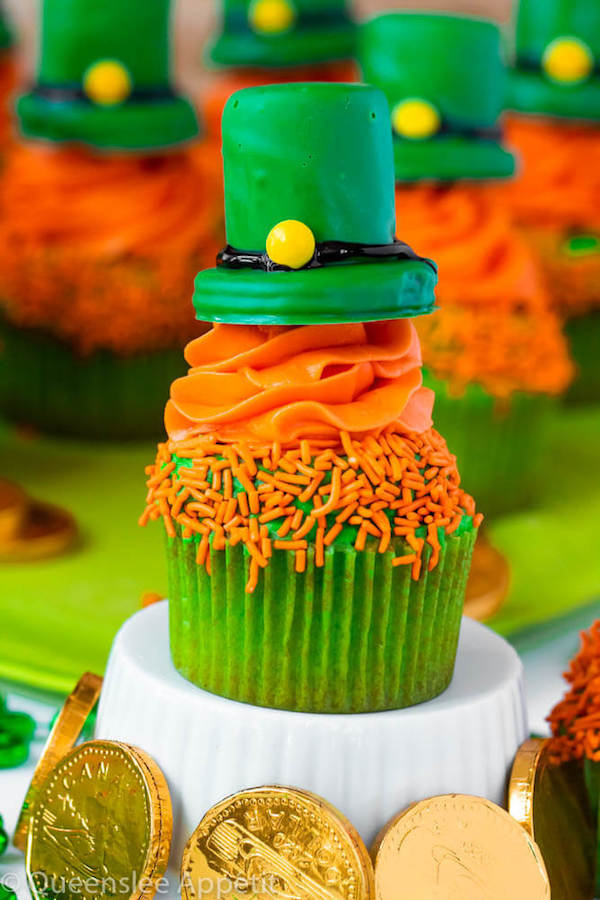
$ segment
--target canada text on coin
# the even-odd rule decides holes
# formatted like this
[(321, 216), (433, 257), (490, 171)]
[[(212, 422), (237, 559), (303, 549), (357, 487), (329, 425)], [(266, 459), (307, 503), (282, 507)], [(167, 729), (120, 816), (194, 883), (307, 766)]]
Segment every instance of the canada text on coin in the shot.
[(53, 768), (39, 790), (28, 836), (27, 855), (27, 877), (33, 897), (57, 900), (84, 900), (112, 897), (151, 898), (167, 866), (172, 828), (171, 804), (165, 780), (155, 763), (138, 749), (111, 741), (91, 741), (73, 750)]
[(447, 795), (426, 800), (411, 807), (386, 827), (373, 848), (377, 900), (505, 900), (509, 898), (526, 898), (530, 900), (550, 900), (550, 891), (548, 878), (541, 853), (527, 832), (501, 808), (482, 798), (459, 795)]
[(186, 846), (182, 864), (182, 889), (184, 900), (208, 900), (228, 893), (241, 898), (274, 898), (278, 900), (372, 900), (374, 893), (373, 870), (367, 851), (358, 834), (347, 820), (323, 800), (304, 791), (280, 787), (264, 787), (238, 793), (212, 808), (205, 816)]

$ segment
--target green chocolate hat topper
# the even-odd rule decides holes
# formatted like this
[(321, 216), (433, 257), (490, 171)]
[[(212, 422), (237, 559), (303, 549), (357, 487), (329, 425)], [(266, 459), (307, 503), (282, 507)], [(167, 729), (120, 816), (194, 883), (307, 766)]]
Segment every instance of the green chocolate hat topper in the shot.
[(164, 0), (44, 0), (41, 30), (41, 51), (36, 83), (31, 92), (19, 99), (17, 109), (22, 131), (26, 136), (62, 142), (80, 142), (102, 148), (121, 150), (147, 150), (175, 145), (194, 137), (198, 131), (197, 119), (191, 104), (173, 90), (170, 77), (170, 1)]
[(595, 0), (521, 0), (518, 11), (516, 38), (516, 56), (509, 84), (509, 107), (526, 113), (590, 120), (600, 120), (600, 4)]
[(222, 0), (222, 22), (221, 31), (209, 50), (209, 58), (218, 65), (237, 66), (281, 67), (349, 58), (355, 56), (355, 28), (347, 7), (347, 0)]
[(439, 180), (500, 178), (512, 175), (515, 167), (514, 157), (503, 147), (499, 123), (504, 104), (507, 76), (501, 53), (500, 30), (490, 21), (440, 14), (399, 12), (379, 16), (365, 23), (359, 31), (359, 59), (366, 80), (384, 91), (390, 104), (397, 180), (406, 181), (429, 179)]
[(3, 4), (0, 0), (0, 52), (1, 52), (9, 48), (14, 44), (13, 35), (6, 18)]
[(223, 115), (223, 144), (227, 246), (220, 255), (217, 268), (201, 272), (197, 277), (194, 304), (199, 320), (246, 323), (301, 324), (371, 321), (414, 316), (432, 311), (437, 274), (434, 264), (417, 256), (407, 245), (395, 240), (395, 208), (393, 158), (388, 106), (383, 93), (369, 86), (353, 84), (276, 84), (239, 91), (229, 99)]

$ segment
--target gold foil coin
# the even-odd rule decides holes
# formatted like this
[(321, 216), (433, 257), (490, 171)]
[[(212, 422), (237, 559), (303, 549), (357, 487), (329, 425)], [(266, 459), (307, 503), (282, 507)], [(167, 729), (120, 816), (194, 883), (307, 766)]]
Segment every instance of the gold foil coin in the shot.
[(459, 795), (448, 795), (433, 798), (414, 805), (390, 823), (378, 838), (372, 852), (374, 862), (377, 900), (500, 900), (524, 898), (528, 900), (550, 900), (550, 887), (541, 853), (525, 830), (502, 809), (481, 798)]
[(51, 730), (45, 746), (34, 772), (33, 777), (24, 801), (13, 840), (14, 845), (25, 852), (30, 819), (37, 793), (44, 780), (57, 763), (74, 747), (80, 736), (86, 721), (100, 696), (103, 680), (100, 676), (88, 672), (83, 675), (72, 692), (67, 698)]
[(27, 513), (27, 497), (23, 490), (17, 485), (4, 479), (0, 479), (0, 547), (14, 536), (20, 529)]
[(56, 556), (68, 550), (75, 543), (78, 533), (77, 525), (72, 515), (67, 511), (56, 506), (28, 499), (24, 515), (11, 535), (0, 541), (0, 563), (29, 562)]
[(516, 756), (509, 784), (509, 812), (527, 831), (539, 846), (545, 860), (551, 887), (553, 900), (590, 900), (594, 895), (595, 829), (587, 798), (582, 764), (576, 761), (558, 764), (552, 762), (549, 751), (550, 740), (532, 739), (523, 744)]
[(26, 862), (28, 883), (34, 900), (81, 900), (85, 898), (151, 898), (167, 868), (172, 830), (171, 804), (167, 786), (161, 771), (152, 760), (137, 748), (110, 741), (91, 741), (73, 750), (54, 767), (40, 788), (33, 813), (28, 837)]
[(181, 875), (183, 900), (209, 900), (224, 896), (289, 900), (372, 900), (374, 893), (373, 871), (367, 850), (357, 832), (342, 815), (320, 798), (303, 791), (281, 787), (264, 787), (238, 793), (212, 808), (204, 817), (188, 843), (183, 856)]
[(478, 621), (485, 621), (492, 617), (501, 607), (506, 599), (510, 588), (510, 567), (506, 558), (488, 541), (484, 535), (480, 535), (475, 545), (470, 573), (467, 585), (465, 601), (465, 615)]

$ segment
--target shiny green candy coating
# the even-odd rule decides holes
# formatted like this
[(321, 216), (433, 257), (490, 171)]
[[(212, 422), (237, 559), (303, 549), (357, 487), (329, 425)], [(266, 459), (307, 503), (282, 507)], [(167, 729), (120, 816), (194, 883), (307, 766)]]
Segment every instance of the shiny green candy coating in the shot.
[[(307, 83), (273, 85), (240, 91), (229, 99), (223, 117), (223, 145), (227, 242), (238, 251), (264, 252), (268, 235), (275, 225), (290, 219), (300, 221), (311, 230), (317, 243), (333, 241), (371, 245), (389, 245), (395, 238), (394, 166), (388, 106), (382, 92), (365, 85)], [(197, 319), (213, 321), (294, 324), (370, 321), (418, 315), (433, 310), (436, 273), (425, 261), (370, 258), (293, 271), (269, 271), (220, 267), (202, 272), (197, 276), (194, 303)]]
[[(17, 108), (22, 131), (26, 136), (54, 141), (75, 141), (109, 149), (140, 150), (174, 145), (195, 137), (198, 132), (197, 118), (191, 103), (172, 92), (170, 66), (170, 0), (104, 0), (100, 3), (91, 3), (87, 0), (45, 0), (43, 6), (40, 62), (37, 71), (37, 84), (49, 89), (64, 90), (64, 97), (41, 94), (34, 91), (19, 99)], [(87, 99), (83, 91), (86, 73), (97, 63), (107, 60), (115, 61), (127, 70), (132, 88), (132, 94), (117, 106), (100, 106)]]
[(4, 824), (2, 816), (0, 816), (0, 857), (4, 854), (8, 846), (9, 841), (8, 836), (4, 828)]
[(29, 754), (29, 747), (35, 733), (36, 723), (32, 717), (24, 713), (13, 712), (8, 709), (4, 700), (0, 697), (0, 769), (16, 767), (25, 762)]
[(448, 180), (459, 178), (500, 178), (512, 175), (515, 167), (514, 158), (496, 137), (478, 134), (498, 127), (505, 100), (507, 77), (502, 57), (500, 32), (496, 25), (488, 21), (451, 15), (397, 12), (376, 17), (360, 27), (359, 60), (366, 81), (381, 89), (386, 94), (391, 111), (406, 100), (420, 100), (432, 106), (440, 116), (442, 130), (427, 138), (416, 140), (395, 135), (394, 145), (396, 177), (402, 181), (425, 179)]
[[(520, 0), (516, 25), (516, 57), (510, 78), (507, 106), (524, 113), (583, 120), (599, 120), (600, 114), (600, 4), (585, 0)], [(544, 53), (550, 44), (559, 38), (576, 38), (589, 48), (595, 61), (595, 70), (589, 78), (579, 83), (558, 83), (547, 76), (542, 67)]]

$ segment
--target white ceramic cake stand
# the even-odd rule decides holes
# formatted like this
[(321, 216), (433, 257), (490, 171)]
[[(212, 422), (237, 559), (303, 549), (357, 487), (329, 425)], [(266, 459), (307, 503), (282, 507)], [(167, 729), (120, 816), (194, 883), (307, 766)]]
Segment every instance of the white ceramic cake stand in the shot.
[(328, 799), (352, 821), (368, 845), (387, 821), (412, 802), (437, 794), (457, 792), (484, 796), (496, 802), (503, 803), (507, 776), (517, 749), (527, 735), (522, 666), (514, 650), (500, 637), (472, 620), (464, 619), (454, 680), (446, 693), (430, 702), (404, 710), (355, 715), (307, 714), (259, 708), (225, 699), (200, 690), (180, 676), (170, 661), (166, 601), (134, 615), (117, 634), (107, 669), (97, 722), (97, 737), (122, 741), (138, 746), (151, 755), (162, 768), (170, 788), (174, 810), (174, 830), (171, 863), (177, 868), (186, 842), (207, 809), (236, 790), (267, 784), (290, 785), (310, 790)]

